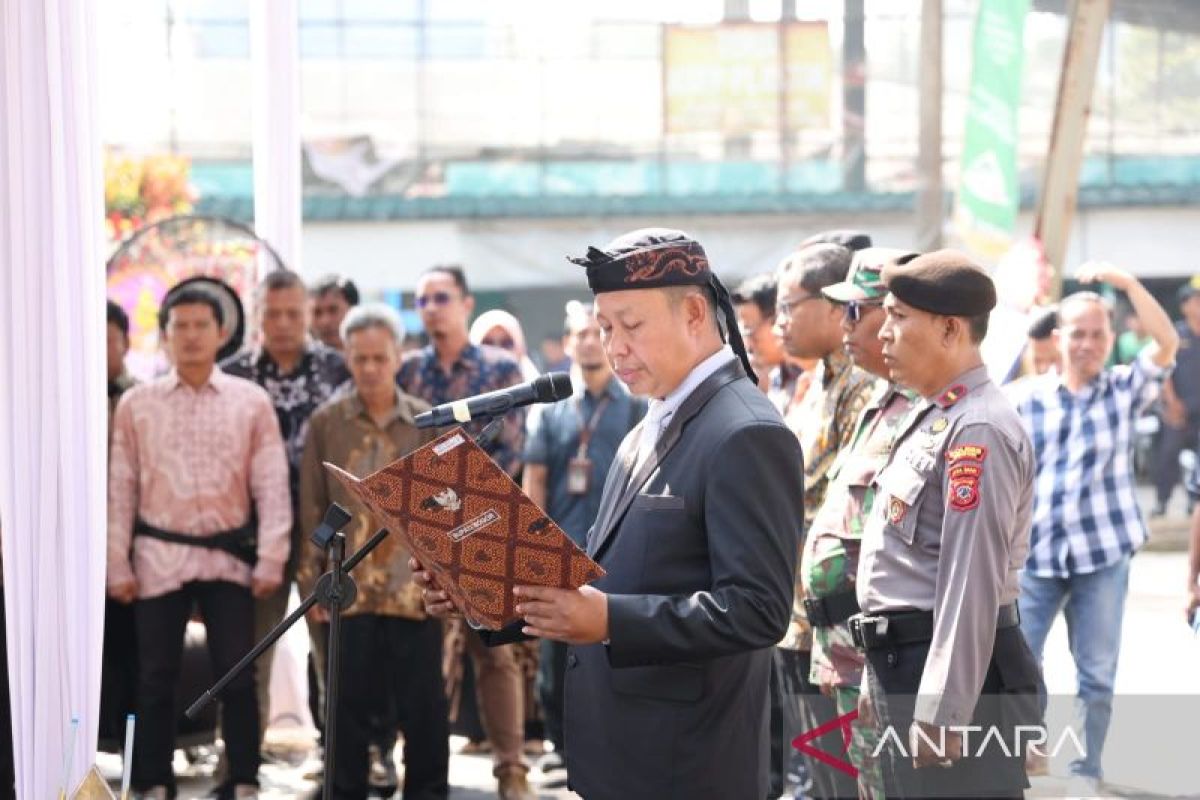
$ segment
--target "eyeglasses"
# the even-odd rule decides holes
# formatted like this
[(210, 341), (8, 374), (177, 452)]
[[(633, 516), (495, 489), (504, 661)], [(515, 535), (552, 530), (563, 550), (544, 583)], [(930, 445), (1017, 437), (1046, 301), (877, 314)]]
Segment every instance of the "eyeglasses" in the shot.
[(878, 301), (849, 300), (845, 305), (844, 312), (846, 319), (853, 323), (857, 323), (861, 320), (865, 309), (882, 307), (882, 302)]
[(482, 340), (482, 344), (500, 348), (507, 350), (513, 350), (515, 346), (515, 343), (513, 339), (509, 337), (487, 337)]
[(809, 295), (801, 298), (791, 298), (777, 301), (776, 306), (777, 313), (784, 316), (790, 316), (794, 310), (807, 301), (825, 299), (818, 295)]
[(442, 306), (450, 303), (453, 298), (449, 292), (443, 291), (437, 291), (428, 295), (417, 297), (415, 302), (418, 309), (423, 309), (431, 305)]

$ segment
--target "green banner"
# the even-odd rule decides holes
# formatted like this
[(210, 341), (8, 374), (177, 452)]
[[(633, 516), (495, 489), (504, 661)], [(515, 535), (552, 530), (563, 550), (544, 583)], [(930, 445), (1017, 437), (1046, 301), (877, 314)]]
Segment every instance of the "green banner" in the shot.
[(1017, 169), (1018, 114), (1023, 72), (1023, 31), (1030, 0), (981, 0), (973, 37), (973, 61), (955, 217), (958, 229), (968, 247), (981, 255), (996, 258), (1009, 246), (1014, 231), (1020, 196)]

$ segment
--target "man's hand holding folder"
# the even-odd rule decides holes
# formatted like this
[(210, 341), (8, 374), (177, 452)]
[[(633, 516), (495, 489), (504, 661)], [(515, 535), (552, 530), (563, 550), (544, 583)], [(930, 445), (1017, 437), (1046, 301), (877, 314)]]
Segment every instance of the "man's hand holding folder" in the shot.
[[(550, 639), (578, 645), (602, 642), (608, 639), (607, 595), (591, 586), (583, 586), (576, 589), (566, 589), (537, 586), (515, 586), (513, 592), (518, 601), (514, 610), (524, 618), (523, 633), (528, 636)], [(438, 619), (462, 615), (449, 594), (440, 587), (434, 575), (426, 570), (416, 558), (410, 558), (409, 563), (417, 583), (421, 586), (426, 612)]]

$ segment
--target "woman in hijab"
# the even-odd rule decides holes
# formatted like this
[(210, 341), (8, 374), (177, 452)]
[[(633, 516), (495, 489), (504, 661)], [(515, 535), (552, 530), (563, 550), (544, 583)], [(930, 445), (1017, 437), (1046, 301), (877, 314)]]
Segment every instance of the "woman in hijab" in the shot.
[(509, 312), (497, 309), (483, 312), (470, 327), (469, 338), (473, 344), (494, 346), (508, 351), (518, 360), (523, 378), (527, 381), (535, 380), (540, 373), (527, 354), (526, 341), (520, 322)]

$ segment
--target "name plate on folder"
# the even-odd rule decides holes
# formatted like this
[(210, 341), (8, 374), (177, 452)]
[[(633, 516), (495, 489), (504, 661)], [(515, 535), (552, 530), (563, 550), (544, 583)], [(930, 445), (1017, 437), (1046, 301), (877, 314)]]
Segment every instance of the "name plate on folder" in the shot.
[(514, 611), (513, 587), (522, 584), (574, 589), (604, 576), (604, 570), (581, 550), (462, 429), (458, 427), (361, 480), (329, 462), (323, 465), (370, 510), (378, 524), (401, 536), (412, 553), (428, 569), (471, 621), (496, 631), (521, 618)]

